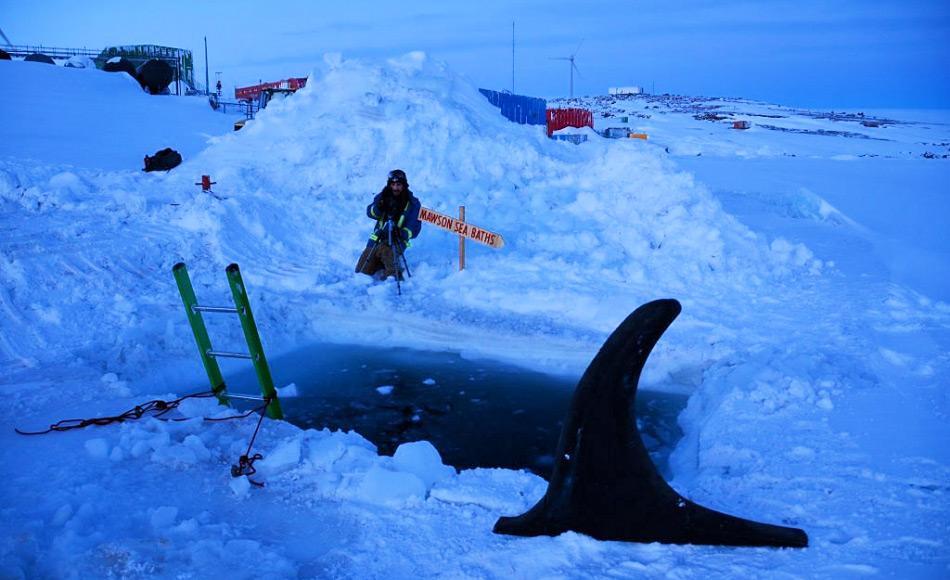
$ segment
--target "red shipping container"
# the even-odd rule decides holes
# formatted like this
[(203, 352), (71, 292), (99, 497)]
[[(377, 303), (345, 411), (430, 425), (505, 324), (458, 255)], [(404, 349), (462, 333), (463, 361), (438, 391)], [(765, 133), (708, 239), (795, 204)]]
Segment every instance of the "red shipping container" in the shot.
[(593, 128), (593, 113), (589, 110), (578, 108), (567, 108), (565, 109), (547, 109), (546, 113), (547, 125), (547, 133), (549, 137), (556, 131), (568, 127), (588, 127)]

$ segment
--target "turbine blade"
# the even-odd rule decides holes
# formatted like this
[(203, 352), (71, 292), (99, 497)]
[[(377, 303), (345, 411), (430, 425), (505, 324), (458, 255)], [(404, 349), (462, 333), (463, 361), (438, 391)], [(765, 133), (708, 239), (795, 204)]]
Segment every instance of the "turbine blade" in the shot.
[(572, 56), (576, 54), (579, 50), (583, 43), (586, 39), (584, 38), (583, 37), (572, 54)]

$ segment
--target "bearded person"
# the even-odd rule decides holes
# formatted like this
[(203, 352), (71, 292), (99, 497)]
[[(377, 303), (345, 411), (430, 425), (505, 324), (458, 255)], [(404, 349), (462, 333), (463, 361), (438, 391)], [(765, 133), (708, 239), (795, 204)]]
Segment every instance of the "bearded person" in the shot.
[(368, 217), (376, 221), (373, 232), (356, 265), (356, 271), (383, 281), (391, 275), (402, 281), (402, 270), (399, 264), (399, 258), (421, 231), (421, 223), (419, 219), (421, 204), (410, 189), (405, 172), (397, 169), (389, 173), (386, 185), (367, 208), (366, 212)]

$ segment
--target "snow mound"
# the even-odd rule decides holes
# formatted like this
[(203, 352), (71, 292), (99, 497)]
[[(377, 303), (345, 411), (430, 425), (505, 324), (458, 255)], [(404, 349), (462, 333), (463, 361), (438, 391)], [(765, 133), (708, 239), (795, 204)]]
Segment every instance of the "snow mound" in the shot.
[[(790, 265), (789, 253), (771, 251), (768, 245), (723, 212), (707, 191), (665, 159), (659, 148), (597, 139), (579, 148), (547, 139), (540, 127), (510, 124), (464, 79), (417, 52), (381, 64), (327, 57), (320, 76), (312, 75), (306, 88), (264, 110), (243, 132), (218, 138), (198, 161), (222, 180), (290, 201), (321, 230), (322, 248), (332, 256), (342, 239), (358, 245), (368, 225), (357, 220), (338, 219), (337, 215), (359, 216), (371, 193), (379, 190), (386, 171), (398, 166), (408, 172), (411, 185), (426, 206), (451, 214), (462, 204), (479, 223), (504, 235), (512, 248), (494, 258), (511, 268), (528, 261), (539, 264), (560, 260), (616, 282), (680, 291), (696, 283), (723, 282), (723, 278), (750, 284)], [(428, 240), (414, 256), (434, 259), (437, 245)], [(337, 211), (327, 221), (318, 218), (329, 201)], [(433, 231), (425, 237), (439, 239), (439, 253), (445, 255), (443, 233)]]
[[(272, 349), (290, 348), (301, 339), (367, 342), (359, 316), (334, 325), (313, 324), (328, 312), (361, 312), (374, 321), (389, 320), (393, 309), (429, 322), (453, 318), (472, 335), (422, 335), (393, 327), (392, 344), (477, 346), (502, 359), (511, 349), (479, 340), (484, 331), (519, 337), (527, 324), (537, 333), (562, 336), (595, 347), (625, 315), (647, 300), (667, 295), (717, 308), (729, 297), (755, 292), (775, 280), (817, 275), (823, 266), (804, 245), (762, 238), (729, 216), (703, 186), (675, 167), (660, 149), (649, 145), (594, 139), (579, 146), (551, 141), (540, 127), (510, 124), (468, 81), (421, 54), (413, 53), (382, 63), (327, 57), (301, 91), (268, 107), (244, 129), (214, 138), (208, 148), (169, 173), (105, 172), (0, 160), (0, 201), (30, 217), (19, 223), (17, 235), (30, 240), (47, 230), (56, 238), (57, 252), (0, 252), (0, 278), (9, 289), (8, 328), (28, 328), (0, 338), (0, 355), (23, 366), (51, 356), (47, 344), (76, 344), (125, 378), (156, 364), (155, 343), (164, 351), (190, 356), (189, 334), (169, 271), (178, 260), (188, 264), (200, 302), (226, 300), (221, 272), (232, 261), (241, 264), (254, 301), (267, 300), (257, 320)], [(500, 252), (470, 243), (469, 268), (460, 273), (455, 263), (456, 238), (428, 225), (409, 253), (414, 277), (397, 303), (391, 290), (352, 273), (372, 225), (364, 216), (365, 207), (393, 167), (403, 168), (424, 205), (448, 214), (465, 204), (471, 222), (502, 234), (508, 242)], [(59, 68), (60, 74), (84, 75), (75, 88), (96, 92), (116, 83), (115, 76)], [(213, 176), (217, 198), (199, 191), (194, 183), (203, 175)], [(164, 101), (134, 91), (125, 97), (136, 106)], [(241, 340), (234, 327), (221, 328), (228, 340)], [(56, 124), (55, 108), (49, 108), (47, 123)], [(577, 365), (585, 364), (589, 353), (579, 351)]]

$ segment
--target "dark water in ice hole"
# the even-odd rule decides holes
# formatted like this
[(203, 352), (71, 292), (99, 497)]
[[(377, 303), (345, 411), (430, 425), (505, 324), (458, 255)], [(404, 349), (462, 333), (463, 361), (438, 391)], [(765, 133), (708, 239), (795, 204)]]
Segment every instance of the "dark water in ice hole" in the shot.
[[(355, 430), (376, 445), (381, 453), (391, 455), (401, 443), (426, 439), (435, 445), (446, 464), (462, 469), (477, 467), (525, 468), (545, 478), (549, 477), (554, 452), (577, 380), (535, 372), (495, 361), (466, 359), (454, 353), (391, 348), (320, 344), (268, 361), (276, 385), (297, 384), (298, 397), (280, 399), (286, 420), (302, 428)], [(636, 398), (637, 414), (643, 441), (660, 472), (668, 476), (668, 455), (682, 434), (675, 418), (686, 405), (687, 396), (640, 389)], [(259, 389), (252, 369), (223, 368), (230, 392), (259, 395)], [(388, 396), (377, 391), (381, 385), (394, 387)]]

